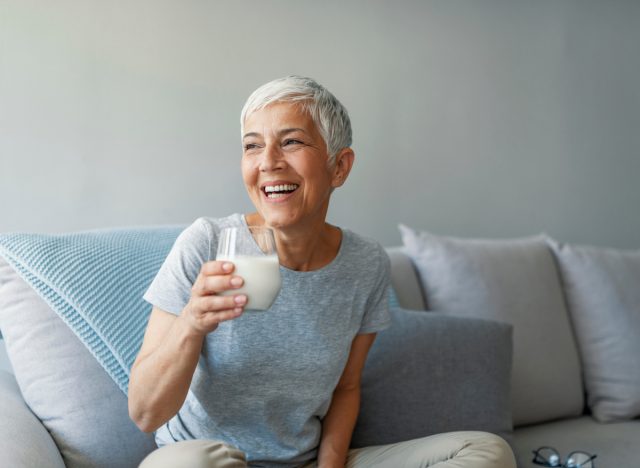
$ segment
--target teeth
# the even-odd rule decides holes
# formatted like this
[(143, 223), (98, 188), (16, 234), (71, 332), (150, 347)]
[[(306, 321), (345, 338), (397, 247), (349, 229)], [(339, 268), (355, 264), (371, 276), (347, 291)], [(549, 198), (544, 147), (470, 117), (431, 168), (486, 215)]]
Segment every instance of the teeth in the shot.
[(278, 192), (287, 191), (292, 191), (294, 190), (299, 186), (295, 184), (282, 184), (284, 185), (280, 185), (266, 186), (265, 189), (264, 189), (266, 193)]

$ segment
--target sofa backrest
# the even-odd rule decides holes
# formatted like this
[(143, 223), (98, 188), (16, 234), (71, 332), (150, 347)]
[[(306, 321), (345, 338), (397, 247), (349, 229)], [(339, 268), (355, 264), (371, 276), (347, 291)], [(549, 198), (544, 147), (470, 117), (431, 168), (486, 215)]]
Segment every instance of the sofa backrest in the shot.
[(390, 259), (391, 267), (391, 283), (401, 307), (413, 310), (426, 310), (426, 304), (421, 286), (419, 282), (416, 270), (411, 260), (406, 254), (403, 247), (397, 246), (386, 248)]

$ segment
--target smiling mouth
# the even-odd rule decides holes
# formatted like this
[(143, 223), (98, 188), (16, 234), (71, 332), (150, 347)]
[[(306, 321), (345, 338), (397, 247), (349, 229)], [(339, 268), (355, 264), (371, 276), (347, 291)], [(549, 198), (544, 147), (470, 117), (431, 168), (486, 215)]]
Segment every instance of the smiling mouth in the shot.
[(262, 188), (263, 193), (265, 193), (266, 197), (270, 199), (276, 199), (284, 197), (294, 192), (299, 186), (296, 184), (282, 184), (278, 185), (269, 185)]

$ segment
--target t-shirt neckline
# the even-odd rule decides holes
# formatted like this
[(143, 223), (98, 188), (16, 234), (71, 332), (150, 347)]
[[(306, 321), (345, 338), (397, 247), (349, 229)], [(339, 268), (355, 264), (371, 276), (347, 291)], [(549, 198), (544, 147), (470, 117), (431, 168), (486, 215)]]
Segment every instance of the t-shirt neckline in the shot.
[[(341, 239), (338, 251), (336, 255), (329, 263), (318, 269), (307, 271), (302, 271), (294, 270), (280, 264), (280, 269), (289, 274), (296, 275), (306, 275), (322, 273), (333, 270), (339, 263), (345, 249), (344, 248), (349, 231), (338, 227), (341, 232)], [(248, 226), (245, 215), (240, 213), (239, 216), (242, 227), (248, 231), (249, 224)], [(255, 246), (259, 251), (260, 249), (254, 239)]]

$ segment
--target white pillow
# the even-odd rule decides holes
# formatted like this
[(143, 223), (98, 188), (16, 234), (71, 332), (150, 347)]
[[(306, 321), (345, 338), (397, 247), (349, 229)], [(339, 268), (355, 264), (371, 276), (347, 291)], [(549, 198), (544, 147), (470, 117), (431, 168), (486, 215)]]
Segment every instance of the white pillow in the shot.
[(588, 402), (594, 417), (601, 422), (611, 422), (640, 416), (640, 251), (625, 251), (608, 248), (566, 245), (549, 240), (558, 260), (583, 363)]

